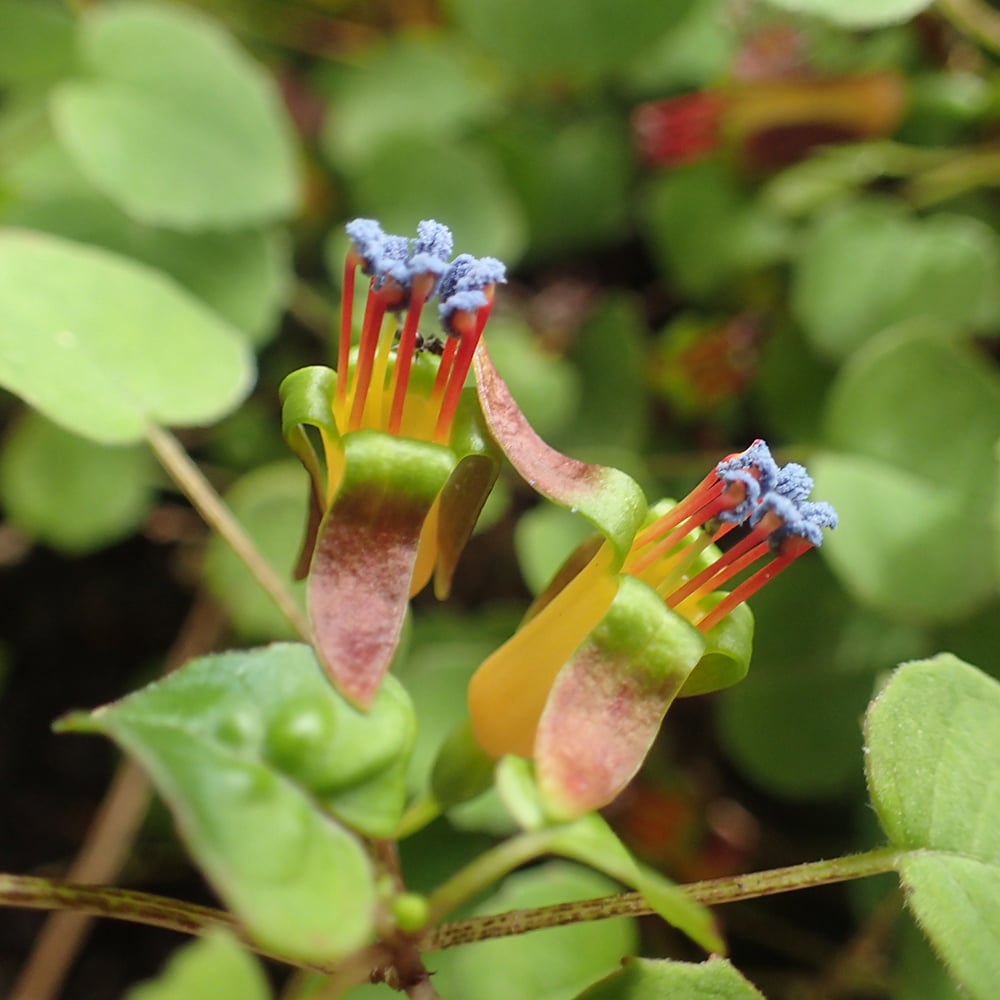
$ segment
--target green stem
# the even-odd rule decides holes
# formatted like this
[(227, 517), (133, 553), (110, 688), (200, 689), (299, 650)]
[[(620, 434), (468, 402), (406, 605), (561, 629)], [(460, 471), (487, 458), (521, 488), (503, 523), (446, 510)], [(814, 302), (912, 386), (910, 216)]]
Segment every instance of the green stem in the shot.
[(938, 0), (937, 6), (940, 12), (964, 33), (973, 38), (986, 48), (1000, 54), (1000, 14), (979, 0)]
[(994, 147), (963, 152), (944, 162), (917, 174), (908, 186), (908, 198), (918, 207), (926, 207), (980, 187), (997, 186), (1000, 182), (1000, 148)]
[(221, 910), (142, 892), (110, 887), (80, 885), (36, 877), (0, 874), (0, 906), (52, 910), (64, 910), (158, 927), (191, 935), (202, 935), (214, 928), (221, 927), (231, 932), (249, 949), (260, 955), (307, 970), (349, 981), (353, 986), (367, 979), (369, 970), (385, 962), (387, 957), (381, 945), (370, 945), (336, 965), (295, 960), (256, 944), (247, 937), (234, 916)]
[[(888, 873), (896, 869), (902, 854), (894, 848), (881, 848), (860, 854), (753, 873), (697, 882), (681, 886), (687, 896), (706, 905), (717, 905)], [(640, 894), (632, 892), (609, 897), (579, 901), (452, 922), (433, 929), (420, 944), (427, 951), (567, 924), (623, 916), (643, 916), (655, 913)], [(477, 866), (475, 861), (431, 897), (432, 907), (442, 890), (461, 879), (470, 884), (474, 880), (467, 873)], [(457, 894), (453, 889), (447, 903)]]
[(394, 836), (394, 840), (403, 840), (427, 826), (441, 815), (441, 806), (433, 795), (425, 794), (414, 800), (407, 809), (400, 821)]
[(435, 924), (446, 914), (525, 863), (544, 853), (551, 841), (551, 830), (542, 830), (518, 835), (485, 852), (434, 891), (429, 898), (429, 924)]
[(231, 512), (174, 435), (159, 426), (149, 425), (146, 430), (146, 438), (155, 455), (166, 471), (204, 519), (229, 545), (293, 627), (306, 642), (312, 643), (312, 631), (308, 620), (270, 564), (259, 551)]
[[(335, 966), (294, 960), (250, 942), (235, 918), (224, 911), (138, 891), (109, 887), (79, 885), (36, 877), (0, 874), (0, 906), (71, 911), (154, 926), (198, 936), (215, 927), (225, 927), (257, 954), (354, 984), (365, 981), (367, 971), (385, 964), (391, 956), (382, 944), (371, 945)], [(689, 884), (681, 887), (690, 898), (709, 906), (894, 872), (905, 853), (888, 847), (856, 855)], [(638, 893), (623, 894), (453, 922), (432, 929), (419, 944), (423, 950), (435, 950), (470, 942), (578, 922), (653, 913)], [(538, 854), (545, 830), (515, 837), (479, 858), (434, 893), (430, 900), (433, 914), (439, 915)]]

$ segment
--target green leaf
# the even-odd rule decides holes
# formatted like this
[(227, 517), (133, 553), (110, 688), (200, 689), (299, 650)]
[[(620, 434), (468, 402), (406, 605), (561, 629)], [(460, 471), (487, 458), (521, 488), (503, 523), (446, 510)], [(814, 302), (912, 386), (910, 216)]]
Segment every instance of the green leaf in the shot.
[(435, 36), (400, 36), (365, 51), (361, 64), (341, 73), (334, 82), (334, 91), (322, 136), (323, 148), (332, 161), (350, 175), (361, 170), (370, 157), (401, 136), (430, 137), (443, 142), (491, 114), (498, 104), (494, 84), (475, 63), (466, 47), (440, 34)]
[(156, 978), (131, 989), (124, 1000), (200, 1000), (205, 997), (214, 1000), (267, 1000), (272, 996), (268, 982), (260, 963), (241, 946), (230, 933), (220, 930), (214, 930), (203, 938), (190, 943), (177, 950), (161, 974)]
[(419, 219), (434, 218), (449, 226), (454, 234), (456, 246), (476, 255), (495, 255), (511, 265), (523, 254), (528, 239), (521, 209), (496, 165), (484, 151), (469, 142), (450, 141), (444, 151), (438, 140), (421, 134), (401, 137), (380, 147), (355, 172), (349, 185), (360, 214), (378, 218), (386, 232), (401, 233), (413, 232)]
[(684, 894), (683, 890), (653, 870), (637, 863), (603, 818), (598, 813), (591, 813), (571, 823), (553, 824), (546, 814), (546, 807), (532, 774), (531, 765), (523, 759), (510, 756), (502, 759), (496, 771), (497, 786), (504, 805), (522, 828), (535, 832), (538, 854), (551, 853), (584, 863), (641, 893), (646, 901), (663, 919), (689, 936), (707, 951), (720, 952), (726, 948), (710, 911)]
[(737, 274), (773, 263), (786, 253), (787, 233), (781, 224), (750, 199), (722, 163), (709, 162), (677, 168), (649, 183), (642, 200), (643, 228), (661, 270), (672, 285), (693, 299), (709, 301), (717, 307), (719, 295), (726, 292)]
[(872, 704), (866, 718), (867, 770), (872, 800), (881, 823), (892, 844), (907, 851), (897, 864), (910, 908), (956, 979), (976, 998), (992, 998), (1000, 972), (1000, 799), (997, 793), (1000, 770), (1000, 684), (948, 653), (930, 659), (903, 664)]
[(647, 394), (640, 387), (645, 385), (649, 377), (647, 340), (648, 332), (636, 300), (629, 295), (613, 295), (601, 302), (583, 325), (572, 344), (570, 356), (583, 382), (577, 391), (583, 401), (561, 441), (567, 438), (576, 446), (590, 448), (600, 445), (617, 447), (636, 454), (646, 442), (649, 418)]
[(845, 586), (864, 603), (890, 614), (925, 622), (947, 622), (969, 614), (995, 592), (993, 568), (983, 554), (993, 546), (992, 509), (994, 503), (993, 449), (1000, 434), (1000, 380), (994, 368), (967, 347), (931, 336), (918, 327), (888, 333), (874, 340), (843, 369), (827, 400), (826, 438), (834, 453), (819, 455), (812, 464), (817, 493), (838, 507), (841, 526), (826, 539), (822, 551)]
[(11, 523), (26, 534), (67, 553), (83, 555), (126, 537), (138, 527), (155, 501), (155, 465), (148, 451), (141, 446), (105, 447), (71, 433), (30, 411), (10, 433), (0, 457), (0, 498)]
[(752, 597), (756, 623), (753, 664), (745, 681), (724, 692), (719, 701), (717, 719), (719, 735), (728, 755), (753, 782), (783, 798), (806, 801), (835, 798), (861, 792), (863, 757), (858, 724), (880, 675), (903, 659), (925, 654), (929, 648), (923, 633), (912, 626), (894, 624), (854, 606), (820, 558), (810, 554)]
[(26, 231), (10, 230), (0, 234), (0, 383), (61, 425), (101, 443), (118, 444), (140, 440), (149, 421), (169, 425), (207, 424), (231, 411), (242, 401), (253, 379), (253, 361), (246, 344), (236, 332), (162, 276), (144, 267), (100, 250)]
[(726, 949), (713, 915), (709, 909), (686, 895), (682, 889), (652, 869), (637, 863), (601, 816), (593, 813), (567, 826), (552, 827), (547, 851), (585, 863), (639, 892), (647, 903), (660, 917), (685, 934), (708, 952), (723, 953)]
[[(571, 1000), (586, 983), (617, 968), (622, 957), (633, 952), (638, 946), (635, 922), (620, 918), (592, 923), (582, 923), (536, 931), (532, 934), (487, 940), (428, 956), (428, 965), (435, 970), (434, 980), (442, 996), (476, 1000)], [(507, 878), (497, 893), (475, 909), (476, 916), (595, 897), (615, 892), (615, 884), (592, 872), (564, 862), (550, 862)]]
[(868, 196), (837, 205), (817, 220), (793, 271), (792, 307), (814, 347), (828, 357), (843, 359), (878, 332), (894, 324), (918, 317), (941, 322), (943, 335), (968, 329), (989, 329), (997, 319), (997, 286), (1000, 281), (1000, 243), (991, 227), (972, 217), (940, 214), (919, 220), (898, 202)]
[(5, 0), (0, 5), (0, 83), (6, 87), (40, 87), (69, 74), (74, 68), (73, 33), (73, 20), (68, 11), (59, 6), (41, 3), (36, 0)]
[(578, 106), (570, 113), (529, 115), (523, 111), (492, 132), (487, 139), (527, 215), (530, 255), (534, 258), (575, 253), (625, 238), (628, 227), (627, 205), (634, 164), (626, 122), (618, 115), (581, 115)]
[(456, 615), (437, 610), (431, 615), (426, 608), (414, 618), (412, 635), (406, 654), (394, 669), (412, 699), (416, 715), (420, 722), (411, 760), (410, 781), (412, 791), (417, 794), (427, 790), (436, 758), (445, 739), (467, 716), (466, 690), (470, 679), (480, 663), (507, 637), (517, 623), (509, 611)]
[(683, 1000), (762, 1000), (762, 995), (725, 959), (713, 957), (704, 963), (692, 964), (673, 961), (630, 958), (625, 961), (624, 968), (581, 993), (575, 1000), (658, 1000), (667, 996)]
[(527, 0), (450, 0), (448, 6), (457, 24), (470, 40), (504, 64), (519, 78), (525, 75), (589, 80), (612, 73), (645, 50), (684, 15), (689, 3), (648, 3), (644, 0), (555, 0), (542, 4)]
[[(280, 576), (290, 580), (292, 567), (290, 554), (294, 553), (301, 540), (308, 496), (308, 481), (302, 469), (295, 462), (280, 462), (260, 467), (237, 480), (225, 493), (225, 500), (259, 551)], [(213, 536), (208, 543), (203, 570), (206, 585), (225, 609), (231, 623), (243, 638), (258, 641), (295, 637), (294, 629), (225, 541), (220, 536)], [(305, 584), (300, 581), (289, 584), (291, 591), (304, 608)]]
[(854, 29), (874, 28), (907, 20), (913, 17), (931, 5), (932, 0), (767, 0), (772, 5), (795, 13), (820, 17), (842, 26)]
[(576, 370), (566, 359), (545, 350), (527, 325), (501, 317), (490, 320), (488, 336), (490, 354), (497, 369), (510, 387), (524, 414), (539, 434), (548, 439), (562, 431), (575, 415), (581, 399), (579, 380)]
[(97, 194), (56, 197), (16, 207), (6, 216), (9, 223), (97, 245), (164, 272), (247, 336), (256, 346), (264, 342), (273, 332), (290, 286), (289, 246), (278, 233), (253, 229), (230, 232), (181, 233), (142, 225), (129, 218), (114, 205)]
[(268, 76), (213, 21), (193, 11), (151, 2), (98, 8), (82, 19), (81, 55), (92, 76), (60, 86), (53, 96), (52, 108), (58, 136), (92, 183), (138, 221), (189, 230), (255, 225), (289, 215), (299, 198), (297, 172), (291, 137), (278, 96)]
[(413, 733), (406, 695), (397, 684), (386, 683), (369, 716), (358, 715), (328, 686), (310, 648), (286, 643), (246, 652), (232, 652), (199, 658), (163, 680), (89, 715), (73, 715), (61, 724), (62, 730), (99, 731), (111, 737), (142, 764), (173, 812), (187, 846), (218, 892), (258, 942), (295, 960), (332, 961), (367, 943), (372, 937), (375, 899), (372, 869), (360, 841), (323, 811), (336, 805), (337, 796), (405, 759)]
[(593, 535), (593, 526), (568, 510), (544, 504), (528, 510), (518, 518), (514, 530), (514, 548), (521, 574), (531, 593), (537, 596), (543, 592), (556, 573), (578, 546)]

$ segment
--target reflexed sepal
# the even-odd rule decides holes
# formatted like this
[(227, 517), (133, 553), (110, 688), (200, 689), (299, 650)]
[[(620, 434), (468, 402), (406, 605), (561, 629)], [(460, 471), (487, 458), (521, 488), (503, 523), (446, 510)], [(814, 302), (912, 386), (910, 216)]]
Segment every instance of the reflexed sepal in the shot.
[(646, 515), (647, 507), (643, 492), (631, 477), (614, 468), (581, 462), (563, 455), (548, 446), (534, 431), (512, 397), (507, 386), (493, 365), (484, 344), (480, 343), (474, 361), (477, 389), (483, 413), (492, 435), (512, 465), (531, 487), (554, 503), (580, 513), (604, 534), (614, 548), (618, 565), (623, 561)]
[(567, 819), (607, 805), (638, 771), (654, 740), (666, 710), (706, 650), (704, 639), (684, 618), (665, 607), (657, 593), (636, 578), (623, 577), (611, 607), (557, 675), (539, 724), (534, 753), (539, 784), (551, 812)]
[[(704, 635), (706, 649), (701, 659), (679, 692), (678, 697), (706, 694), (732, 686), (744, 679), (748, 673), (752, 652), (754, 629), (754, 620), (752, 612), (746, 604), (740, 604)], [(722, 591), (702, 600), (706, 610), (713, 607), (727, 595)]]
[(424, 523), (437, 496), (453, 471), (455, 458), (447, 448), (428, 443), (396, 438), (379, 432), (357, 431), (342, 438), (345, 457), (344, 475), (333, 503), (320, 528), (309, 579), (308, 604), (320, 658), (337, 689), (360, 708), (368, 708), (395, 652), (406, 611)]

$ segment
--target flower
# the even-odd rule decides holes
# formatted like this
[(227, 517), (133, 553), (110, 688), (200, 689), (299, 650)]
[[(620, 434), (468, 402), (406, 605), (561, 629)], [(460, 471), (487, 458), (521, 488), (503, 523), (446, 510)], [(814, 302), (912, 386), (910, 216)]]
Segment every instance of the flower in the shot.
[[(604, 533), (582, 547), (535, 602), (518, 631), (480, 666), (470, 684), (468, 695), (472, 731), (483, 750), (495, 757), (510, 753), (534, 759), (539, 786), (554, 816), (568, 818), (608, 804), (634, 776), (653, 742), (667, 708), (676, 696), (706, 693), (743, 678), (750, 659), (752, 617), (744, 602), (793, 560), (822, 541), (822, 529), (835, 527), (836, 516), (831, 505), (807, 501), (813, 483), (801, 465), (777, 466), (763, 440), (720, 462), (682, 502), (634, 507), (636, 487), (626, 488), (622, 476), (554, 454), (521, 419), (483, 348), (476, 360), (481, 404), (500, 445), (520, 473), (553, 500), (582, 510)], [(608, 517), (615, 500), (633, 504), (632, 512), (617, 522)], [(740, 528), (746, 533), (723, 553), (716, 543)], [(754, 571), (728, 592), (720, 589), (752, 567)]]
[(850, 77), (782, 76), (734, 82), (730, 85), (638, 105), (632, 114), (632, 126), (639, 154), (651, 165), (674, 166), (700, 161), (724, 148), (734, 151), (741, 164), (754, 169), (777, 169), (804, 158), (818, 146), (884, 136), (895, 130), (906, 108), (905, 80), (891, 70)]
[[(386, 234), (374, 220), (356, 219), (346, 226), (352, 244), (346, 256), (336, 371), (317, 365), (291, 373), (281, 385), (283, 433), (312, 477), (311, 511), (297, 576), (309, 575), (308, 604), (318, 653), (336, 687), (360, 709), (369, 707), (397, 646), (409, 599), (434, 577), (437, 596), (447, 595), (455, 564), (497, 476), (498, 462), (472, 395), (464, 390), (465, 379), (491, 310), (496, 285), (504, 280), (504, 266), (496, 259), (460, 255), (449, 263), (453, 242), (449, 229), (429, 219), (419, 223), (415, 240)], [(370, 279), (358, 345), (351, 347), (356, 276), (359, 269)], [(425, 339), (418, 330), (424, 308), (436, 296), (446, 340)], [(314, 448), (307, 427), (318, 430), (320, 449)]]

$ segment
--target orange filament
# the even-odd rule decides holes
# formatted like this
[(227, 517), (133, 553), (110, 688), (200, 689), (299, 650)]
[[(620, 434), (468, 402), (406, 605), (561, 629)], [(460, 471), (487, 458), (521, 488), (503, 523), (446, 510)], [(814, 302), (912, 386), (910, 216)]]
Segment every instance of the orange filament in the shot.
[(426, 275), (415, 280), (410, 304), (400, 337), (397, 353), (397, 359), (392, 378), (392, 403), (388, 428), (390, 434), (399, 434), (408, 387), (412, 360), (416, 344), (417, 329), (422, 308), (434, 286), (434, 276)]
[(458, 339), (449, 336), (445, 343), (443, 352), (441, 356), (438, 370), (432, 390), (431, 400), (434, 405), (439, 404), (444, 392), (449, 376), (454, 364), (458, 345)]
[(355, 374), (353, 389), (353, 401), (348, 426), (349, 430), (358, 430), (361, 425), (370, 384), (375, 352), (378, 344), (379, 334), (386, 309), (386, 300), (382, 294), (370, 292), (367, 303), (359, 348), (358, 363)]
[(667, 598), (667, 605), (674, 607), (691, 597), (702, 596), (715, 590), (733, 576), (767, 552), (768, 537), (777, 525), (770, 516), (762, 520), (754, 529), (718, 559), (699, 573)]
[(349, 357), (350, 353), (356, 268), (361, 261), (353, 247), (346, 255), (341, 307), (341, 319), (338, 349), (338, 358), (335, 397), (339, 405), (343, 405), (347, 392)]
[(695, 624), (696, 628), (703, 633), (707, 632), (716, 625), (736, 607), (747, 600), (800, 555), (813, 546), (807, 540), (800, 538), (786, 540), (775, 558), (735, 588), (710, 611)]
[(442, 403), (434, 433), (434, 442), (443, 444), (447, 442), (466, 377), (491, 309), (492, 295), (487, 291), (487, 304), (474, 313), (466, 311), (456, 311), (452, 317), (452, 324), (460, 337), (455, 359), (448, 374)]

